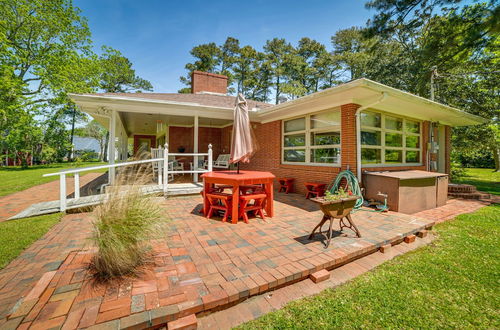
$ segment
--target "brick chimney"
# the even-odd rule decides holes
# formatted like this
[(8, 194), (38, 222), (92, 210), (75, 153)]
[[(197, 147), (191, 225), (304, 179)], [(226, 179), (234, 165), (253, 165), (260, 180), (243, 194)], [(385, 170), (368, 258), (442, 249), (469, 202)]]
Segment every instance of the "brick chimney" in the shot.
[(193, 71), (191, 78), (191, 91), (193, 94), (205, 92), (211, 93), (222, 94), (227, 94), (227, 76), (199, 71)]

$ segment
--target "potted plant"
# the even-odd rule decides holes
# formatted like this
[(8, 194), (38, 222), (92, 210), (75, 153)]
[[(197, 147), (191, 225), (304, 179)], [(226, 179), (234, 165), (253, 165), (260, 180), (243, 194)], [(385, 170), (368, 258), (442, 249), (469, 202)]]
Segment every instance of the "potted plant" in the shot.
[(185, 147), (183, 146), (179, 146), (178, 149), (179, 154), (180, 153), (184, 153), (185, 151)]
[[(349, 189), (345, 190), (341, 187), (336, 193), (326, 192), (324, 196), (312, 198), (311, 200), (319, 205), (324, 215), (319, 224), (314, 228), (309, 237), (311, 240), (317, 228), (319, 228), (321, 232), (321, 228), (328, 219), (330, 222), (328, 238), (325, 248), (329, 246), (332, 234), (332, 225), (334, 219), (339, 219), (340, 230), (342, 231), (343, 227), (349, 228), (356, 233), (357, 237), (361, 237), (361, 235), (354, 223), (350, 215), (359, 197), (353, 194)], [(348, 222), (344, 222), (345, 219)]]

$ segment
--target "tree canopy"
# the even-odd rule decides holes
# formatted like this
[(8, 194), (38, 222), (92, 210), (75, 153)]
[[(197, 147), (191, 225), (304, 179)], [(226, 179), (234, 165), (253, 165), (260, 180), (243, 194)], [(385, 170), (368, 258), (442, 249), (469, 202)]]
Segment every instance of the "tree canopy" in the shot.
[(95, 54), (92, 49), (91, 33), (86, 20), (70, 0), (1, 0), (0, 11), (0, 133), (2, 137), (0, 148), (1, 157), (19, 158), (26, 164), (27, 158), (46, 158), (50, 154), (50, 160), (60, 159), (71, 152), (75, 123), (87, 119), (69, 100), (68, 93), (117, 92), (152, 90), (151, 83), (137, 76), (132, 67), (132, 63), (117, 50), (103, 45), (100, 55)]
[[(189, 74), (193, 70), (207, 70), (211, 72), (226, 74), (231, 77), (232, 91), (241, 91), (246, 97), (267, 102), (279, 103), (281, 98), (291, 99), (352, 80), (365, 77), (430, 99), (431, 75), (434, 79), (435, 100), (487, 118), (491, 122), (486, 125), (454, 129), (453, 141), (455, 160), (461, 153), (472, 159), (479, 153), (483, 157), (485, 153), (499, 166), (498, 145), (500, 66), (499, 56), (500, 34), (500, 7), (497, 0), (481, 3), (469, 3), (457, 0), (371, 0), (366, 3), (366, 7), (376, 11), (374, 17), (367, 22), (366, 26), (355, 26), (334, 32), (329, 47), (307, 37), (302, 38), (294, 45), (284, 39), (275, 38), (267, 41), (261, 49), (250, 46), (239, 47), (239, 42), (234, 38), (227, 38), (234, 47), (226, 56), (223, 73), (220, 60), (223, 47), (212, 43), (195, 47), (191, 53), (195, 60), (187, 64), (188, 75), (180, 79), (185, 85), (190, 85)], [(478, 140), (482, 147), (477, 149)]]

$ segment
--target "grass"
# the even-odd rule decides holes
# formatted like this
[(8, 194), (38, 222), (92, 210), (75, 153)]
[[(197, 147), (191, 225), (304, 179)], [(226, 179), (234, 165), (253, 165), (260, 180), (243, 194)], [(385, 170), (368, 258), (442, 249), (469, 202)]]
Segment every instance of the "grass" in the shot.
[[(51, 173), (70, 168), (79, 168), (106, 164), (101, 162), (81, 162), (79, 163), (59, 163), (47, 165), (36, 165), (24, 168), (18, 166), (0, 167), (0, 182), (2, 183), (0, 186), (0, 196), (4, 196), (44, 183), (60, 179), (58, 176), (43, 177), (43, 174)], [(91, 172), (105, 172), (105, 170), (97, 170)], [(81, 175), (82, 175), (89, 172), (82, 172)]]
[(60, 221), (62, 214), (58, 213), (54, 214), (45, 215), (24, 219), (0, 222), (0, 269), (6, 266), (11, 261), (17, 257), (21, 252), (41, 237), (54, 225)]
[(500, 172), (496, 172), (492, 169), (472, 168), (468, 168), (466, 171), (466, 175), (462, 178), (453, 180), (453, 183), (461, 183), (474, 185), (478, 190), (492, 194), (500, 195)]
[(481, 209), (474, 213), (461, 215), (453, 220), (436, 226), (437, 238), (432, 244), (394, 259), (340, 287), (326, 290), (318, 295), (293, 302), (283, 308), (241, 326), (242, 329), (275, 329), (376, 328), (500, 328), (500, 284), (499, 280), (500, 274), (500, 205), (493, 205)]

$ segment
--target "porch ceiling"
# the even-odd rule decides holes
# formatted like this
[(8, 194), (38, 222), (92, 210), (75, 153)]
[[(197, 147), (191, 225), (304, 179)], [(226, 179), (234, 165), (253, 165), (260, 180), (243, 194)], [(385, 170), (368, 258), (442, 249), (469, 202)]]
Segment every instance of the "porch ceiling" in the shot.
[[(143, 134), (152, 135), (156, 134), (156, 129), (157, 121), (160, 120), (165, 124), (169, 126), (194, 126), (194, 118), (191, 116), (180, 116), (159, 114), (130, 112), (119, 112), (123, 124), (129, 135), (134, 134)], [(220, 127), (230, 124), (233, 121), (221, 119), (215, 119), (200, 117), (199, 120), (199, 126)]]

